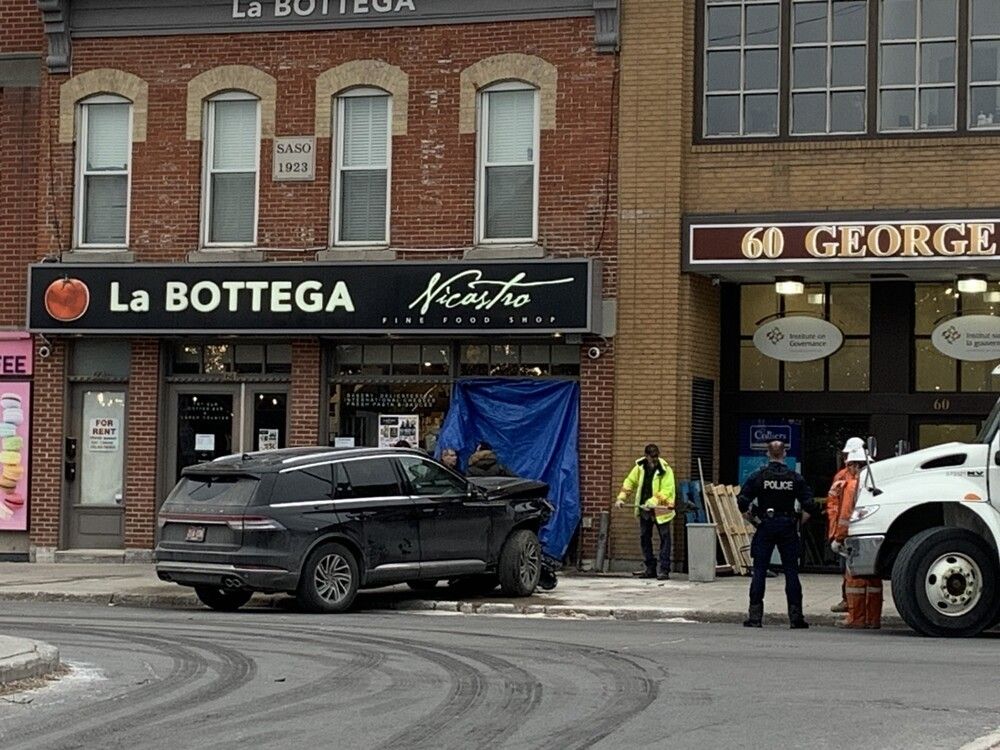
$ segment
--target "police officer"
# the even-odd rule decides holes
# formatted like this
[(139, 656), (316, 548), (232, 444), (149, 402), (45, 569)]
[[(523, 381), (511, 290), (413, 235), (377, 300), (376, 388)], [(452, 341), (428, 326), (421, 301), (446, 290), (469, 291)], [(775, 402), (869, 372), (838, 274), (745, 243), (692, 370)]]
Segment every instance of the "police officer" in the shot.
[(809, 628), (803, 616), (801, 585), (798, 574), (798, 560), (800, 552), (797, 503), (807, 515), (816, 511), (812, 492), (801, 475), (791, 470), (785, 463), (787, 451), (783, 441), (773, 441), (768, 444), (768, 464), (749, 477), (742, 487), (738, 500), (740, 511), (751, 514), (756, 521), (757, 530), (752, 541), (753, 573), (749, 595), (749, 613), (744, 627), (761, 627), (767, 571), (775, 546), (779, 551), (785, 577), (790, 627), (794, 629)]

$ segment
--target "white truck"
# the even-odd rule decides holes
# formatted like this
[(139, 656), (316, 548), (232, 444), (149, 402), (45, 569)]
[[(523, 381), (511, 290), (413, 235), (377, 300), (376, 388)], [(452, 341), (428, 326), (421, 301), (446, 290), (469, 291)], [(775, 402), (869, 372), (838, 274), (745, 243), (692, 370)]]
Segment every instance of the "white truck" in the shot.
[(919, 634), (938, 637), (969, 637), (1000, 624), (1000, 399), (972, 443), (948, 443), (870, 464), (864, 473), (845, 546), (849, 570), (856, 575), (891, 579), (893, 599), (903, 620)]

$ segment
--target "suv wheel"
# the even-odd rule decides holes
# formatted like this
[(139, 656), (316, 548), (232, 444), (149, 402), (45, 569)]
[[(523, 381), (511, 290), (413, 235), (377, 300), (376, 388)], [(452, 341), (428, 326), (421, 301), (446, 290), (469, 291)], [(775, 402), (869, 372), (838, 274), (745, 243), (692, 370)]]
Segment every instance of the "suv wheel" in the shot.
[(250, 600), (253, 592), (245, 589), (224, 589), (207, 586), (195, 586), (195, 594), (201, 602), (213, 610), (229, 612), (236, 611)]
[(321, 613), (336, 613), (346, 611), (351, 606), (357, 593), (359, 582), (358, 564), (354, 556), (346, 547), (336, 543), (328, 543), (320, 546), (309, 555), (303, 568), (296, 596), (300, 606), (307, 611)]
[(521, 529), (512, 533), (505, 543), (501, 551), (498, 567), (501, 588), (504, 594), (521, 597), (531, 595), (538, 585), (541, 568), (541, 552), (539, 540), (533, 530)]

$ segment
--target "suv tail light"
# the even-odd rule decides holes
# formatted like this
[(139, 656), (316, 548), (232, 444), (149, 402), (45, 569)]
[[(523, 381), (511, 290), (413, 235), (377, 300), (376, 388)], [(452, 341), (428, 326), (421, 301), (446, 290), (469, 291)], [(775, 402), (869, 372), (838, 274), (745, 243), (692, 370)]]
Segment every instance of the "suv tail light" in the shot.
[(285, 530), (284, 526), (272, 518), (263, 516), (244, 516), (238, 519), (227, 520), (227, 524), (234, 530), (251, 531), (276, 531)]
[(270, 517), (253, 515), (240, 515), (222, 514), (218, 515), (198, 514), (179, 514), (161, 513), (158, 517), (158, 523), (161, 529), (166, 523), (177, 523), (195, 525), (224, 525), (236, 531), (276, 531), (286, 529), (282, 524)]

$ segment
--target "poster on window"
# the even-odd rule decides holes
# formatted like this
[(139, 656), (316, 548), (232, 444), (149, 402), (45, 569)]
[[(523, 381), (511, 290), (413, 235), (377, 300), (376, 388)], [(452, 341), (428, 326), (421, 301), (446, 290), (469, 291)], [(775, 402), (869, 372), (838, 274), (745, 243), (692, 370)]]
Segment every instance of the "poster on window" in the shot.
[(279, 429), (267, 428), (269, 429), (258, 429), (258, 444), (257, 448), (259, 451), (274, 450), (279, 448)]
[(31, 386), (29, 382), (8, 382), (0, 383), (0, 531), (27, 531), (29, 472)]
[(104, 417), (92, 418), (88, 421), (87, 436), (87, 449), (92, 452), (113, 452), (118, 450), (120, 438), (120, 420), (116, 418)]
[(767, 464), (767, 445), (773, 441), (783, 441), (787, 448), (786, 464), (800, 474), (802, 470), (802, 420), (767, 418), (757, 419), (741, 419), (739, 425), (739, 484), (742, 485), (750, 475)]
[(419, 443), (419, 415), (379, 415), (379, 447), (390, 447), (399, 445), (401, 441), (410, 447), (417, 447)]

